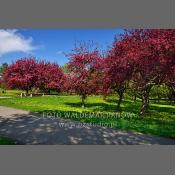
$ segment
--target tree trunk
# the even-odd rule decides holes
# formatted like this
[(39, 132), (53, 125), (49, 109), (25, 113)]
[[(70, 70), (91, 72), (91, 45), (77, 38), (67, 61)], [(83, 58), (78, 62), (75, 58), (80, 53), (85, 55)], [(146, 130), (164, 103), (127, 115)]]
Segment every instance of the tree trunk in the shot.
[(119, 98), (117, 106), (117, 110), (120, 111), (121, 110), (120, 106), (123, 98), (123, 92), (119, 94)]
[(133, 99), (134, 103), (135, 102), (137, 101), (137, 97), (136, 94), (134, 94)]
[(167, 84), (167, 86), (169, 90), (168, 97), (170, 102), (171, 101), (175, 103), (175, 88), (173, 84)]
[(147, 111), (149, 107), (149, 94), (152, 87), (151, 85), (147, 85), (144, 90), (142, 94), (142, 104), (140, 112), (141, 117), (142, 116), (144, 116)]
[(27, 88), (26, 93), (27, 96), (29, 92), (29, 91)]
[(119, 98), (117, 106), (117, 111), (121, 111), (120, 105), (121, 105), (123, 97), (124, 92), (125, 92), (126, 87), (127, 86), (124, 85), (120, 86), (117, 90), (117, 92), (119, 96)]
[(82, 95), (82, 108), (86, 107), (85, 106), (85, 102), (86, 96), (84, 95)]
[(144, 116), (149, 107), (149, 97), (148, 93), (145, 93), (142, 98), (142, 106), (140, 111), (140, 115), (143, 116)]

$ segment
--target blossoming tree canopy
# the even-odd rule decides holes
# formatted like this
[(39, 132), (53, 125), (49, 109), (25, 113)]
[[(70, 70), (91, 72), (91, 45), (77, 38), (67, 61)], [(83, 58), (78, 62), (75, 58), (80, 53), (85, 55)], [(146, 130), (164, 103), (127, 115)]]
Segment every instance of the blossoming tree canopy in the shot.
[(168, 75), (171, 68), (174, 63), (175, 49), (175, 30), (167, 29), (168, 30), (154, 29), (151, 29), (147, 30), (136, 30), (129, 32), (130, 38), (130, 42), (125, 46), (127, 47), (126, 51), (129, 58), (130, 59), (134, 61), (134, 74), (132, 77), (133, 82), (135, 87), (142, 98), (142, 107), (140, 113), (141, 115), (145, 113), (146, 109), (148, 108), (149, 100), (149, 94), (152, 87), (154, 85), (162, 84), (165, 80)]
[(42, 61), (38, 61), (34, 58), (24, 58), (18, 60), (14, 63), (9, 66), (8, 67), (5, 73), (5, 78), (7, 86), (11, 88), (15, 88), (19, 89), (26, 90), (27, 94), (32, 88), (39, 88), (41, 91), (48, 92), (51, 90), (54, 90), (60, 92), (62, 88), (63, 80), (64, 75), (62, 69), (56, 64), (48, 62)]
[(69, 54), (69, 57), (70, 61), (68, 65), (69, 70), (73, 73), (72, 76), (73, 79), (72, 84), (71, 86), (74, 91), (75, 92), (81, 96), (82, 100), (82, 107), (84, 107), (85, 101), (88, 95), (95, 93), (97, 90), (97, 84), (95, 83), (96, 75), (96, 65), (98, 62), (100, 58), (100, 54), (98, 50), (97, 49), (91, 50), (88, 49), (85, 45), (81, 45), (80, 47), (73, 50), (73, 53)]
[(35, 58), (22, 58), (24, 59), (20, 59), (8, 66), (5, 73), (5, 78), (7, 86), (11, 88), (15, 88), (25, 90), (28, 95), (29, 90), (30, 90), (34, 87), (37, 80), (37, 60), (36, 62)]
[(62, 70), (57, 63), (52, 63), (44, 61), (39, 61), (37, 65), (37, 79), (36, 84), (35, 86), (44, 92), (50, 92), (50, 90), (54, 90), (58, 92), (60, 92), (62, 89), (64, 74)]

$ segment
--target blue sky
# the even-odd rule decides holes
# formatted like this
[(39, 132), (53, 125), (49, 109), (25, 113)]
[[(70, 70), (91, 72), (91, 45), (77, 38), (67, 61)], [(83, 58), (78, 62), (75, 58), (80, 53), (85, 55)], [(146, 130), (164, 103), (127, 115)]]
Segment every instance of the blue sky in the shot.
[(61, 65), (65, 64), (69, 60), (65, 57), (64, 53), (69, 54), (74, 47), (76, 42), (83, 41), (87, 42), (92, 40), (96, 43), (98, 43), (101, 48), (105, 50), (110, 46), (114, 39), (114, 36), (123, 33), (123, 29), (18, 29), (7, 29), (9, 30), (0, 29), (0, 64), (5, 62), (10, 63), (15, 60), (19, 58), (26, 57), (31, 55), (39, 59), (43, 59), (48, 60), (52, 62), (55, 62)]

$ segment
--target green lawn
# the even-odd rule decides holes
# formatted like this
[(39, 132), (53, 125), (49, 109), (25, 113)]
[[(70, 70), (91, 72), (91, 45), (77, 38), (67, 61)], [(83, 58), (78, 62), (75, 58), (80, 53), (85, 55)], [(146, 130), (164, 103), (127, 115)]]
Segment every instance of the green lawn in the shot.
[[(144, 118), (138, 117), (138, 112), (141, 104), (138, 102), (134, 103), (133, 101), (129, 100), (122, 102), (122, 113), (116, 112), (116, 106), (117, 98), (109, 97), (107, 101), (105, 101), (99, 96), (92, 96), (88, 97), (86, 106), (83, 110), (81, 107), (80, 98), (77, 96), (45, 96), (43, 97), (24, 97), (26, 98), (15, 97), (8, 99), (0, 99), (0, 105), (13, 107), (30, 111), (34, 112), (38, 112), (46, 114), (47, 113), (54, 115), (56, 114), (61, 117), (66, 118), (70, 118), (71, 113), (71, 119), (80, 121), (85, 122), (89, 122), (98, 124), (102, 123), (104, 124), (108, 124), (114, 128), (118, 128), (126, 130), (142, 132), (143, 133), (161, 136), (175, 138), (175, 105), (171, 104), (167, 102), (161, 102), (160, 104), (156, 103), (151, 103), (150, 109), (148, 114)], [(114, 114), (120, 114), (120, 117), (115, 117)]]
[(13, 140), (9, 139), (10, 138), (0, 136), (0, 145), (14, 145), (15, 144)]

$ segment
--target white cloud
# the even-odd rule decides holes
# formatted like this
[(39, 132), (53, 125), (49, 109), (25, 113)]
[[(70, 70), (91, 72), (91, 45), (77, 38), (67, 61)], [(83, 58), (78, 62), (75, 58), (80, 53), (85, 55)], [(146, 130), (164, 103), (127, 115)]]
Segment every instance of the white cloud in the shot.
[(19, 30), (8, 30), (0, 29), (0, 55), (3, 55), (8, 53), (17, 52), (31, 53), (32, 51), (36, 49), (37, 48), (33, 46), (33, 40), (30, 36), (30, 38), (27, 38), (22, 35), (17, 31)]

